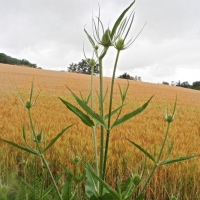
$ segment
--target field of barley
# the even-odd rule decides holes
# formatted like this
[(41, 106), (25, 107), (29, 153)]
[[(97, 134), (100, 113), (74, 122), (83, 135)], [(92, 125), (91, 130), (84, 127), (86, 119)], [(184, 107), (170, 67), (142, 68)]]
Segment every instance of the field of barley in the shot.
[[(39, 97), (32, 111), (33, 119), (36, 129), (38, 133), (42, 130), (47, 143), (65, 127), (74, 124), (57, 142), (50, 150), (47, 155), (54, 175), (58, 175), (63, 169), (63, 165), (73, 170), (73, 159), (76, 155), (82, 161), (94, 162), (92, 133), (90, 129), (84, 125), (81, 121), (63, 105), (58, 96), (72, 103), (76, 104), (72, 96), (66, 86), (67, 86), (78, 95), (88, 96), (90, 89), (90, 76), (88, 75), (60, 72), (9, 65), (4, 64), (0, 64), (0, 130), (1, 138), (12, 141), (25, 146), (22, 135), (22, 127), (24, 124), (31, 144), (30, 130), (27, 111), (22, 105), (17, 91), (19, 90), (25, 102), (28, 100), (32, 81), (34, 80), (34, 92), (33, 99), (40, 92)], [(127, 139), (136, 142), (154, 155), (158, 152), (166, 129), (166, 122), (164, 118), (166, 106), (170, 114), (173, 110), (173, 106), (177, 95), (177, 107), (175, 115), (175, 119), (170, 128), (169, 138), (167, 142), (170, 145), (174, 140), (174, 148), (170, 158), (183, 156), (200, 154), (200, 91), (165, 85), (133, 81), (129, 81), (130, 85), (122, 115), (141, 106), (154, 94), (153, 98), (146, 110), (121, 126), (116, 128), (111, 132), (111, 136), (109, 152), (107, 176), (107, 181), (114, 186), (116, 178), (119, 174), (125, 179), (130, 172), (135, 170), (144, 157)], [(161, 167), (155, 173), (147, 189), (148, 199), (167, 199), (166, 195), (166, 191), (170, 194), (179, 195), (179, 198), (183, 200), (200, 199), (200, 158), (196, 158), (191, 160)], [(1, 141), (0, 156), (0, 165), (1, 175), (10, 170), (20, 174), (20, 170), (22, 161), (27, 159), (30, 164), (32, 156), (6, 144)], [(116, 83), (114, 91), (113, 107), (116, 108), (120, 105), (120, 98), (118, 84), (123, 88), (128, 82), (122, 79), (116, 79)], [(110, 87), (111, 78), (104, 78), (104, 90)], [(98, 75), (94, 79), (94, 87), (98, 92)], [(146, 173), (148, 173), (152, 163), (147, 159), (147, 169)], [(80, 163), (79, 170), (80, 174), (83, 173), (84, 166)], [(95, 103), (95, 108), (98, 112), (98, 99), (96, 96)], [(165, 152), (166, 157), (168, 149), (166, 147)], [(108, 110), (105, 106), (105, 114)]]

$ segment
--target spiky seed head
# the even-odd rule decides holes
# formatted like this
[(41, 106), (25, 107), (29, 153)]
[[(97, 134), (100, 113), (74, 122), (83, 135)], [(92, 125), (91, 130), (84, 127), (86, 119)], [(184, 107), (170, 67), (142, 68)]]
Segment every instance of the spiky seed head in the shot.
[(75, 156), (73, 160), (73, 161), (76, 165), (80, 160), (81, 159), (77, 156)]
[(111, 32), (108, 28), (104, 33), (102, 37), (102, 41), (101, 42), (104, 47), (108, 47), (112, 45), (111, 38), (110, 39)]
[(22, 160), (21, 164), (24, 166), (26, 166), (28, 162), (27, 160)]
[(165, 116), (165, 120), (169, 123), (173, 122), (174, 118), (175, 117), (171, 114)]
[(119, 38), (116, 43), (115, 46), (117, 50), (123, 50), (125, 46), (124, 44), (124, 40), (121, 38)]
[(169, 199), (172, 200), (178, 200), (178, 198), (174, 196), (173, 196)]
[(134, 174), (133, 178), (133, 182), (135, 185), (139, 185), (139, 184), (141, 180), (141, 176), (138, 174)]
[(96, 63), (94, 59), (90, 59), (89, 61), (89, 65), (92, 67), (94, 67)]
[(97, 51), (99, 47), (98, 46), (97, 44), (95, 47), (96, 52)]
[(26, 108), (29, 109), (33, 106), (32, 105), (30, 101), (28, 100), (25, 105)]

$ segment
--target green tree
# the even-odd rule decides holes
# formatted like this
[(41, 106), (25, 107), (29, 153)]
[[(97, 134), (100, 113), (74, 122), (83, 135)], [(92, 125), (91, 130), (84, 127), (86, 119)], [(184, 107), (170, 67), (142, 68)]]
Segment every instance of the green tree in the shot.
[(200, 81), (195, 81), (194, 83), (193, 81), (192, 88), (193, 89), (200, 90)]
[[(90, 64), (88, 64), (90, 60), (91, 59), (81, 59), (83, 60), (78, 63), (79, 64), (74, 63), (70, 64), (68, 68), (68, 72), (80, 73), (85, 74), (91, 74), (91, 66), (88, 65)], [(94, 67), (94, 74), (98, 75), (99, 73), (99, 66), (97, 62), (96, 65)]]
[(3, 53), (0, 53), (0, 63), (8, 64), (17, 65), (22, 65), (30, 67), (37, 68), (37, 65), (29, 62), (28, 60), (24, 59), (21, 60), (19, 59), (14, 58)]

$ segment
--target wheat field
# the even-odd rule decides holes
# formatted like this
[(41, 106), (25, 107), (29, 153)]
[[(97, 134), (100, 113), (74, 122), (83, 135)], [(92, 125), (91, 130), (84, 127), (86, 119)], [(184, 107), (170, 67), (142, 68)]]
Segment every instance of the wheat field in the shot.
[[(50, 150), (46, 156), (49, 158), (50, 166), (55, 175), (59, 174), (63, 169), (62, 165), (73, 169), (73, 164), (72, 160), (74, 156), (78, 156), (82, 161), (94, 162), (92, 135), (91, 130), (87, 127), (61, 103), (58, 96), (70, 102), (76, 104), (66, 86), (67, 86), (78, 95), (80, 91), (84, 97), (88, 96), (90, 89), (90, 76), (86, 75), (30, 68), (26, 67), (0, 64), (0, 128), (1, 138), (25, 145), (22, 138), (22, 126), (25, 124), (28, 136), (30, 130), (27, 112), (23, 107), (20, 101), (17, 90), (19, 90), (24, 100), (28, 100), (31, 84), (34, 79), (34, 97), (40, 92), (39, 98), (32, 111), (33, 119), (37, 131), (42, 130), (47, 142), (64, 128), (69, 125), (74, 124), (58, 141)], [(115, 129), (111, 133), (108, 163), (107, 180), (110, 184), (114, 185), (118, 174), (125, 178), (132, 170), (136, 169), (137, 165), (142, 159), (143, 155), (126, 140), (126, 138), (135, 142), (147, 149), (152, 154), (156, 154), (156, 149), (159, 150), (166, 128), (166, 124), (164, 117), (166, 107), (172, 112), (176, 96), (177, 94), (177, 108), (174, 121), (170, 129), (168, 144), (174, 140), (174, 148), (171, 157), (175, 157), (200, 154), (200, 91), (171, 86), (143, 82), (129, 81), (130, 86), (122, 115), (142, 105), (153, 95), (155, 95), (145, 111), (129, 121)], [(200, 157), (196, 159), (159, 168), (154, 175), (147, 190), (149, 199), (166, 199), (166, 190), (170, 193), (176, 194), (180, 193), (180, 199), (200, 199)], [(1, 162), (0, 167), (2, 173), (8, 170), (20, 171), (20, 164), (23, 159), (31, 160), (31, 156), (0, 141), (1, 146), (0, 153)], [(121, 84), (122, 89), (128, 82), (122, 79), (116, 79), (114, 95), (114, 108), (120, 105), (120, 97), (117, 84)], [(110, 88), (111, 79), (104, 77), (104, 89)], [(98, 75), (94, 79), (94, 87), (98, 92)], [(98, 112), (98, 101), (96, 96), (95, 103), (95, 108)], [(152, 162), (147, 161), (147, 174)], [(85, 166), (80, 165), (80, 174)], [(167, 147), (164, 154), (167, 155)], [(105, 105), (105, 112), (108, 110)], [(29, 138), (31, 143), (32, 138)]]

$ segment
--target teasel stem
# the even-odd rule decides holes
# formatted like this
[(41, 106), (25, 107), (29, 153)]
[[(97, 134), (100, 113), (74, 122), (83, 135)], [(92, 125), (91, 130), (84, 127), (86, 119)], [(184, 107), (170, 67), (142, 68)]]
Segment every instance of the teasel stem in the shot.
[(170, 124), (170, 122), (168, 122), (167, 128), (163, 142), (161, 148), (159, 155), (157, 159), (156, 163), (154, 163), (154, 166), (151, 171), (144, 184), (140, 192), (141, 193), (143, 193), (148, 184), (156, 169), (159, 165), (160, 159), (162, 155), (163, 150), (168, 136)]
[[(102, 64), (103, 59), (106, 54), (108, 50), (108, 47), (105, 47), (102, 53), (99, 57), (99, 77), (100, 82), (99, 83), (100, 91), (99, 95), (100, 107), (100, 115), (103, 120), (104, 114), (104, 109), (103, 86), (103, 62)], [(104, 152), (104, 127), (105, 126), (101, 125), (100, 132), (100, 138), (101, 136), (100, 145), (100, 167), (99, 171), (100, 175), (100, 178), (103, 179), (103, 174)], [(101, 183), (100, 186), (99, 191), (101, 195), (103, 191), (103, 186)]]
[(170, 122), (168, 122), (167, 127), (167, 128), (163, 142), (161, 148), (159, 155), (157, 159), (157, 164), (159, 162), (164, 148), (168, 135), (169, 132)]
[(60, 193), (57, 185), (53, 176), (53, 174), (52, 174), (48, 164), (45, 158), (44, 159), (44, 155), (43, 155), (40, 147), (39, 144), (35, 130), (32, 119), (30, 109), (28, 109), (28, 113), (30, 121), (31, 128), (33, 133), (33, 137), (34, 137), (36, 143), (36, 147), (40, 154), (39, 156), (41, 159), (45, 167), (46, 167), (49, 174), (51, 178), (55, 188), (58, 196), (60, 200), (62, 200), (63, 199)]
[(114, 85), (116, 70), (119, 57), (120, 51), (119, 49), (117, 52), (117, 53), (114, 66), (112, 78), (111, 87), (110, 96), (109, 107), (108, 126), (106, 138), (105, 150), (104, 157), (103, 174), (102, 179), (104, 180), (105, 178), (106, 168), (108, 153), (109, 142), (110, 134), (110, 130), (111, 132), (110, 128), (111, 120), (112, 104), (113, 97)]
[[(96, 169), (96, 173), (99, 177), (98, 160), (97, 146), (96, 131), (96, 127), (92, 127), (92, 131), (93, 139), (94, 146), (95, 160)], [(93, 90), (94, 80), (93, 82), (94, 76), (94, 66), (91, 66), (91, 109), (93, 110)], [(99, 184), (98, 182), (98, 186), (99, 188)]]

